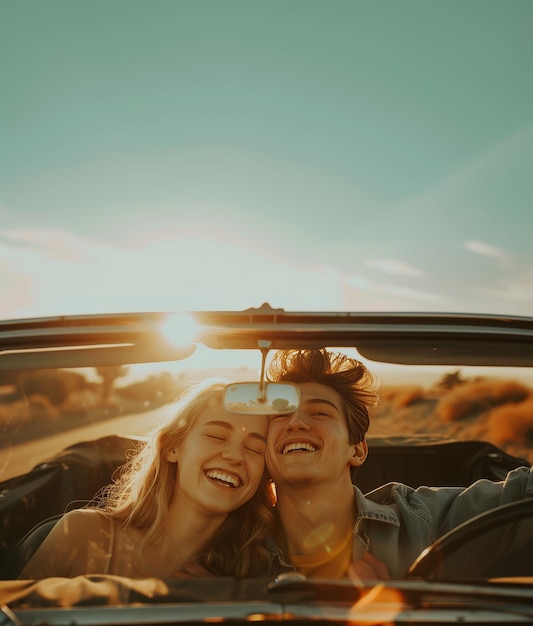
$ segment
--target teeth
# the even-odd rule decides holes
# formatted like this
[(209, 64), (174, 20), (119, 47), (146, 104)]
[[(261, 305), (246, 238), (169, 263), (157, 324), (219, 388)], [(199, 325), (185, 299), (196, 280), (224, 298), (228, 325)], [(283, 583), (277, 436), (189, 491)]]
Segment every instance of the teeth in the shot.
[(288, 444), (283, 448), (282, 453), (284, 455), (290, 452), (302, 450), (311, 452), (316, 451), (316, 447), (309, 443), (300, 442), (296, 443), (292, 443)]
[(230, 475), (219, 470), (210, 470), (205, 474), (210, 478), (216, 480), (219, 482), (232, 487), (233, 488), (237, 488), (240, 484), (240, 480), (237, 476)]

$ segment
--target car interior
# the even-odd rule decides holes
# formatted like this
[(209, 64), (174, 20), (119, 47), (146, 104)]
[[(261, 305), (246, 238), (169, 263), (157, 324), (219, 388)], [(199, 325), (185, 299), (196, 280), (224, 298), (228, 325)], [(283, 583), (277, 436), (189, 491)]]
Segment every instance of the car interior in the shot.
[[(138, 437), (109, 436), (93, 441), (82, 442), (69, 447), (50, 461), (42, 463), (27, 474), (7, 481), (2, 485), (5, 496), (0, 502), (0, 511), (4, 521), (2, 545), (4, 566), (0, 571), (2, 579), (16, 578), (61, 515), (72, 509), (89, 505), (101, 489), (110, 483), (115, 474), (125, 462), (128, 452), (143, 444), (143, 439)], [(364, 464), (355, 469), (352, 476), (354, 483), (365, 493), (389, 482), (400, 482), (416, 488), (421, 485), (434, 486), (467, 486), (479, 479), (502, 480), (511, 469), (529, 464), (527, 460), (515, 457), (484, 441), (432, 441), (418, 440), (414, 437), (398, 438), (369, 438), (369, 454)]]

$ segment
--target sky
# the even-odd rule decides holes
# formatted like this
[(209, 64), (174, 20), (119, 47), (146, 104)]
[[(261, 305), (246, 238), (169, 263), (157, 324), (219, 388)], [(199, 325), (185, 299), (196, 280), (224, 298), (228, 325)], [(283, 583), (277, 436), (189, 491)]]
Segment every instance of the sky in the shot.
[(0, 0), (0, 318), (129, 311), (238, 310), (268, 304), (291, 311), (439, 311), (531, 315), (533, 308), (533, 1), (523, 0)]

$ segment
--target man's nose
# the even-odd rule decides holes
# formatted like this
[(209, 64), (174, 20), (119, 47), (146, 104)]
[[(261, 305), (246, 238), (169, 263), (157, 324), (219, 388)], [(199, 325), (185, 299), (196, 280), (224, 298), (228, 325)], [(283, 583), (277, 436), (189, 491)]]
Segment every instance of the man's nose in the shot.
[(295, 411), (297, 412), (293, 413), (287, 423), (287, 430), (309, 430), (309, 425), (304, 416), (300, 411)]

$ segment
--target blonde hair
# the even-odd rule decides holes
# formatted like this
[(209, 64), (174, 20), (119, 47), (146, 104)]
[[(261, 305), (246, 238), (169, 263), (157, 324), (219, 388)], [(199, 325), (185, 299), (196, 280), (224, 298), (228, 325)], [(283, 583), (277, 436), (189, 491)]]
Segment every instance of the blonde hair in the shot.
[[(147, 442), (140, 447), (127, 462), (118, 479), (101, 494), (99, 506), (108, 517), (123, 524), (143, 531), (142, 538), (137, 545), (136, 554), (139, 559), (144, 549), (164, 534), (164, 522), (174, 493), (179, 463), (167, 461), (167, 454), (185, 438), (200, 413), (207, 408), (222, 405), (225, 382), (207, 382), (191, 391), (176, 404), (171, 418), (151, 433)], [(268, 497), (266, 469), (257, 493), (245, 504), (231, 512), (215, 534), (201, 559), (201, 563), (213, 574), (240, 578), (259, 575), (269, 567), (271, 558), (263, 543), (270, 530), (272, 518), (271, 504)]]

